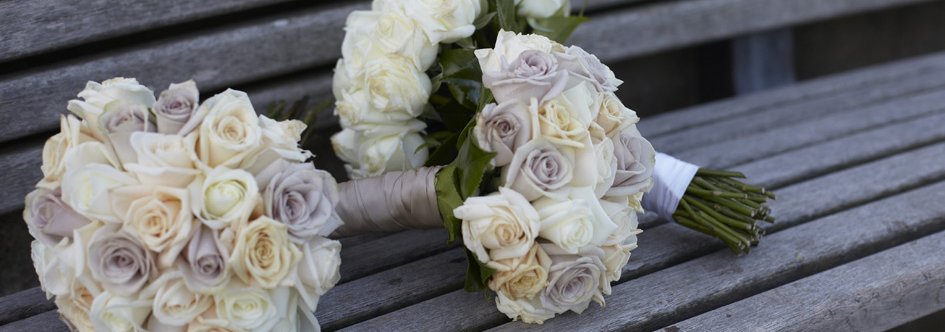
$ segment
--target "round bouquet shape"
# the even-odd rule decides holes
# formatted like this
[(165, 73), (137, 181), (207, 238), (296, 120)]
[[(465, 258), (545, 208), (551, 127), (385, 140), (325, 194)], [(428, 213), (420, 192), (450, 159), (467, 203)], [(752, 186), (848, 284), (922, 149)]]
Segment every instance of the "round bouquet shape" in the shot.
[(311, 331), (320, 328), (313, 314), (319, 298), (339, 280), (340, 243), (325, 237), (342, 223), (334, 209), (340, 196), (334, 178), (307, 162), (313, 155), (297, 146), (305, 125), (297, 120), (277, 122), (256, 114), (246, 93), (229, 89), (200, 103), (194, 81), (173, 84), (156, 99), (152, 91), (130, 78), (116, 78), (100, 82), (90, 82), (67, 107), (74, 114), (61, 116), (61, 131), (47, 140), (43, 150), (43, 178), (26, 198), (24, 217), (32, 237), (32, 258), (43, 289), (56, 303), (63, 321), (74, 331)]

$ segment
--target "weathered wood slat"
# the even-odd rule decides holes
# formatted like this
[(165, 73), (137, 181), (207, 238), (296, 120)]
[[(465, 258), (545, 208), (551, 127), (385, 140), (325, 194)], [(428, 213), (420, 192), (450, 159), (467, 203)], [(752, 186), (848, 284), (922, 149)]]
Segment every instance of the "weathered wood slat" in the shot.
[(827, 217), (768, 236), (764, 246), (750, 255), (736, 259), (728, 251), (721, 251), (614, 286), (606, 307), (587, 310), (581, 315), (567, 314), (546, 322), (541, 326), (526, 326), (518, 321), (497, 327), (495, 331), (524, 330), (565, 330), (584, 329), (604, 331), (633, 329), (652, 330), (741, 299), (763, 290), (815, 273), (856, 258), (945, 229), (945, 205), (938, 204), (945, 196), (945, 183), (937, 183)]
[(637, 126), (648, 138), (654, 138), (685, 129), (775, 107), (786, 107), (793, 104), (853, 90), (862, 90), (873, 85), (913, 78), (924, 73), (942, 71), (945, 67), (945, 52), (928, 55), (865, 68), (842, 74), (834, 75), (803, 82), (794, 85), (740, 97), (707, 103), (645, 118)]
[(794, 124), (815, 121), (830, 115), (854, 111), (878, 104), (886, 104), (889, 100), (906, 97), (912, 94), (920, 94), (924, 92), (933, 92), (945, 86), (945, 77), (939, 71), (928, 75), (918, 75), (906, 80), (877, 84), (863, 90), (852, 90), (825, 97), (802, 102), (783, 107), (764, 110), (720, 120), (704, 125), (649, 139), (655, 147), (662, 152), (674, 153), (713, 143), (729, 140)]
[(46, 300), (45, 294), (40, 288), (36, 287), (5, 296), (0, 297), (0, 325), (6, 324), (49, 311), (55, 308), (52, 302)]
[(59, 320), (59, 316), (57, 310), (52, 310), (30, 317), (4, 325), (0, 326), (0, 332), (67, 332), (69, 331), (67, 326)]
[[(825, 114), (810, 120), (739, 137), (715, 144), (697, 146), (675, 155), (680, 158), (703, 166), (725, 166), (748, 162), (800, 147), (815, 145), (819, 143), (861, 131), (938, 113), (945, 109), (945, 88), (899, 98), (882, 100), (876, 103), (836, 114)], [(814, 113), (819, 109), (813, 108), (807, 113)], [(705, 136), (694, 136), (693, 141)], [(713, 136), (722, 136), (721, 132)]]
[(643, 55), (757, 31), (798, 24), (843, 15), (924, 2), (920, 0), (841, 0), (837, 1), (805, 0), (784, 1), (780, 0), (706, 0), (702, 1), (685, 1), (668, 5), (654, 4), (649, 6), (609, 12), (588, 23), (592, 28), (577, 30), (574, 34), (575, 40), (597, 39), (601, 42), (586, 46), (587, 50), (604, 60), (611, 61), (633, 56)]
[(169, 1), (140, 1), (119, 5), (106, 1), (78, 2), (63, 0), (51, 1), (8, 1), (0, 2), (0, 21), (5, 22), (0, 28), (0, 33), (4, 38), (0, 39), (0, 61), (9, 60), (122, 35), (178, 24), (185, 22), (257, 8), (262, 6), (288, 2), (289, 0), (196, 1), (179, 0)]
[[(861, 203), (920, 185), (932, 180), (945, 178), (945, 167), (929, 167), (919, 170), (913, 170), (915, 164), (941, 165), (945, 160), (945, 143), (885, 159), (784, 188), (779, 191), (779, 200), (773, 202), (772, 207), (779, 221), (767, 228), (769, 233), (800, 224), (808, 220), (839, 211)], [(409, 324), (399, 323), (405, 330), (442, 325), (444, 330), (467, 329), (479, 329), (493, 325), (488, 324), (507, 320), (490, 303), (450, 302), (458, 298), (464, 298), (462, 289), (445, 295), (351, 326), (353, 330), (381, 328), (395, 322), (409, 321)], [(636, 278), (723, 248), (721, 243), (673, 224), (664, 224), (644, 232), (640, 237), (640, 247), (636, 249), (624, 271), (623, 280)], [(848, 183), (860, 183), (864, 177), (874, 177), (879, 174), (903, 174), (885, 181), (878, 181), (860, 186), (849, 186)], [(459, 316), (448, 316), (437, 308), (462, 306), (464, 315)], [(392, 276), (420, 278), (424, 276), (411, 274), (409, 269), (392, 272)], [(770, 239), (766, 238), (756, 252), (773, 250), (768, 248)], [(330, 292), (326, 297), (334, 296)], [(406, 291), (412, 294), (416, 291)]]
[(945, 256), (936, 253), (945, 252), (945, 233), (940, 232), (779, 287), (664, 328), (663, 331), (699, 331), (711, 326), (713, 331), (779, 331), (790, 330), (827, 331), (885, 331), (904, 323), (945, 308), (943, 297), (945, 281)]

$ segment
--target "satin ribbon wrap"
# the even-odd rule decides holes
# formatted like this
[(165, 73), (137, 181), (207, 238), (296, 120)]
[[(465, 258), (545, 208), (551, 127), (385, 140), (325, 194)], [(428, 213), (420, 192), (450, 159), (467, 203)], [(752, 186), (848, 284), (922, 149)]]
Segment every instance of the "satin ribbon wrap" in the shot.
[(643, 196), (642, 205), (645, 210), (654, 212), (662, 218), (669, 221), (675, 221), (672, 216), (675, 212), (688, 187), (699, 168), (698, 166), (685, 162), (668, 155), (661, 153), (657, 153), (653, 178), (653, 188)]
[(357, 235), (366, 233), (393, 232), (415, 229), (443, 228), (443, 222), (438, 210), (435, 186), (436, 175), (441, 167), (422, 167), (413, 170), (388, 172), (380, 176), (349, 181), (339, 185), (340, 197), (336, 210), (344, 224), (332, 233), (331, 237), (336, 238)]

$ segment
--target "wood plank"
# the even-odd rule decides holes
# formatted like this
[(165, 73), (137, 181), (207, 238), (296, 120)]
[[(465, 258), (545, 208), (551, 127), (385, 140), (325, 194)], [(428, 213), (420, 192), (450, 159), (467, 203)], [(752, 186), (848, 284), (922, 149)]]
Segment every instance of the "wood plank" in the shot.
[[(787, 187), (779, 191), (779, 199), (771, 205), (779, 219), (777, 223), (766, 226), (769, 234), (824, 216), (933, 181), (945, 178), (945, 167), (928, 167), (918, 170), (913, 168), (915, 164), (945, 165), (945, 144), (939, 144), (927, 148), (902, 154)], [(508, 320), (491, 303), (457, 302), (451, 301), (464, 298), (462, 290), (455, 290), (447, 296), (435, 297), (419, 304), (401, 309), (352, 326), (353, 330), (381, 328), (397, 321), (406, 330), (444, 325), (444, 330), (469, 329), (480, 329), (494, 325), (487, 324)], [(640, 247), (636, 249), (624, 271), (622, 280), (635, 279), (715, 251), (725, 249), (721, 243), (674, 224), (664, 224), (645, 231), (640, 237)], [(423, 274), (413, 274), (409, 265), (400, 270), (390, 270), (390, 278), (425, 278)], [(456, 316), (440, 313), (441, 308), (457, 307), (462, 307), (464, 315)], [(351, 298), (357, 296), (337, 288), (325, 297)], [(771, 238), (766, 238), (756, 252), (769, 250)], [(868, 176), (884, 178), (889, 181), (872, 181), (863, 184), (861, 179)], [(387, 292), (402, 292), (414, 296), (423, 289), (410, 290), (387, 290)], [(894, 177), (884, 177), (880, 175), (902, 174)], [(862, 183), (861, 186), (849, 186), (848, 183)], [(385, 297), (389, 302), (397, 296)], [(461, 270), (453, 273), (461, 276)], [(374, 292), (370, 297), (379, 296)], [(325, 322), (320, 315), (320, 321)]]
[(705, 125), (679, 131), (649, 139), (658, 150), (671, 154), (709, 144), (729, 140), (794, 124), (815, 121), (825, 116), (850, 112), (880, 104), (886, 104), (891, 99), (907, 97), (910, 95), (935, 92), (945, 86), (945, 76), (940, 73), (929, 73), (914, 76), (909, 79), (896, 82), (886, 82), (861, 90), (848, 91), (825, 97), (802, 102), (783, 107), (769, 109), (719, 120)]
[[(813, 146), (826, 141), (866, 130), (910, 120), (939, 113), (945, 108), (945, 89), (939, 89), (898, 98), (886, 99), (876, 103), (834, 114), (826, 114), (794, 124), (774, 128), (753, 134), (741, 135), (742, 130), (738, 127), (730, 128), (729, 131), (738, 131), (728, 135), (738, 137), (714, 144), (700, 145), (675, 154), (679, 158), (700, 165), (713, 167), (726, 166), (748, 162), (801, 147)], [(828, 110), (827, 105), (820, 108), (812, 108), (806, 113), (816, 113)], [(701, 136), (692, 136), (687, 145), (704, 138)], [(726, 136), (722, 132), (713, 136)], [(945, 83), (945, 76), (941, 82)]]
[(5, 296), (0, 297), (0, 325), (6, 324), (49, 311), (55, 309), (53, 302), (47, 300), (44, 292), (40, 288), (36, 287)]
[(69, 330), (65, 324), (59, 320), (59, 315), (57, 311), (52, 310), (8, 324), (0, 326), (0, 332), (37, 332), (41, 331), (46, 332), (68, 332)]
[(643, 7), (612, 11), (589, 22), (586, 27), (575, 31), (573, 38), (578, 41), (596, 39), (600, 41), (587, 46), (587, 50), (606, 61), (614, 61), (629, 57), (644, 55), (714, 40), (722, 39), (752, 32), (799, 24), (844, 15), (925, 2), (924, 0), (839, 0), (833, 1), (811, 0), (704, 0), (700, 1), (682, 1), (667, 5), (658, 3)]
[(800, 328), (813, 331), (884, 331), (944, 308), (943, 289), (945, 282), (945, 256), (936, 253), (945, 252), (945, 232), (940, 232), (785, 285), (666, 327), (662, 331), (696, 331), (711, 327), (714, 331), (789, 330)]
[(794, 39), (792, 29), (788, 28), (783, 28), (774, 30), (755, 33), (732, 39), (732, 77), (736, 95), (745, 95), (791, 84), (796, 81), (794, 73)]
[(937, 72), (945, 69), (945, 53), (937, 53), (868, 67), (844, 73), (801, 82), (795, 85), (770, 90), (750, 95), (707, 103), (645, 118), (637, 125), (647, 138), (654, 138), (685, 129), (776, 107), (785, 107), (789, 105), (853, 90), (863, 90), (870, 86), (892, 81), (899, 81), (929, 72)]
[(614, 286), (606, 307), (587, 310), (581, 315), (567, 314), (546, 322), (541, 326), (526, 326), (519, 322), (508, 323), (498, 327), (494, 331), (524, 330), (562, 330), (585, 329), (603, 331), (636, 329), (652, 330), (741, 299), (762, 291), (873, 253), (945, 229), (945, 205), (939, 203), (945, 196), (945, 183), (941, 182), (827, 217), (768, 236), (763, 247), (744, 257), (734, 258), (730, 252), (722, 251)]
[(181, 0), (164, 1), (150, 0), (118, 5), (107, 1), (77, 2), (65, 0), (53, 0), (49, 1), (0, 1), (0, 21), (5, 22), (0, 28), (0, 35), (5, 36), (0, 41), (0, 61), (9, 60), (128, 34), (170, 26), (186, 22), (287, 2), (290, 0), (195, 1)]

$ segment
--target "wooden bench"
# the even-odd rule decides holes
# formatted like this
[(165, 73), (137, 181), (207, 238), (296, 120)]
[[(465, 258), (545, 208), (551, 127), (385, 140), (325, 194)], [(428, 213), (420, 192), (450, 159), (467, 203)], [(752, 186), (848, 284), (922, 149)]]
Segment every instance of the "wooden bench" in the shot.
[[(778, 218), (760, 247), (745, 257), (735, 257), (717, 242), (673, 224), (646, 218), (639, 245), (603, 309), (594, 305), (582, 315), (567, 314), (536, 327), (508, 321), (482, 294), (461, 291), (466, 257), (458, 245), (447, 245), (442, 229), (344, 239), (342, 282), (322, 298), (316, 315), (325, 329), (374, 330), (540, 329), (555, 330), (683, 330), (799, 327), (816, 330), (828, 329), (883, 330), (945, 308), (939, 296), (945, 283), (945, 258), (940, 254), (945, 238), (945, 111), (945, 54), (932, 54), (646, 118), (639, 126), (657, 149), (703, 165), (734, 168), (746, 172), (754, 181), (777, 190), (780, 198), (772, 206)], [(347, 12), (368, 7), (365, 2), (314, 2), (268, 0), (217, 2), (201, 1), (143, 1), (131, 6), (108, 8), (99, 2), (80, 8), (68, 1), (0, 2), (0, 115), (0, 184), (0, 214), (21, 210), (23, 197), (40, 177), (41, 145), (57, 126), (57, 115), (85, 82), (119, 75), (137, 77), (156, 89), (193, 76), (210, 93), (231, 86), (248, 90), (259, 110), (275, 100), (293, 100), (307, 94), (323, 99), (330, 94), (330, 67), (339, 55), (342, 25)], [(590, 1), (591, 22), (576, 32), (572, 40), (608, 62), (832, 17), (922, 2), (918, 0), (700, 0), (653, 2), (626, 0)], [(52, 305), (36, 287), (0, 298), (0, 331), (64, 330)], [(746, 71), (740, 74), (764, 83), (765, 73)], [(319, 130), (334, 131), (334, 120), (325, 116)], [(321, 160), (331, 154), (327, 148), (317, 151)]]

